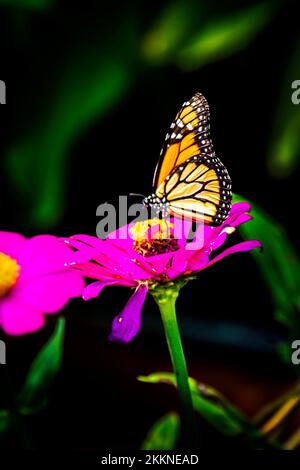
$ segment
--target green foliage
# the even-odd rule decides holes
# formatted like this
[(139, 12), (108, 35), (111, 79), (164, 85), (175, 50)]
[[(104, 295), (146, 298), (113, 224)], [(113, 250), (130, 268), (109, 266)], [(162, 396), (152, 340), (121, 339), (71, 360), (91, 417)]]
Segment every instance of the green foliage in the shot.
[(65, 319), (61, 316), (57, 322), (55, 329), (50, 339), (43, 347), (36, 357), (31, 366), (22, 389), (17, 398), (17, 402), (19, 407), (19, 411), (23, 414), (30, 414), (45, 404), (47, 400), (47, 392), (58, 372), (62, 362), (65, 325)]
[[(203, 7), (203, 2), (198, 1), (196, 5), (194, 1), (179, 1), (168, 3), (150, 29), (146, 34), (142, 42), (142, 53), (145, 60), (155, 65), (163, 64), (168, 61), (175, 53), (177, 49), (189, 34), (191, 27), (194, 22), (196, 17), (200, 15), (200, 11)], [(198, 14), (195, 17), (195, 8)]]
[(22, 9), (39, 10), (43, 10), (48, 8), (48, 7), (52, 5), (52, 0), (0, 0), (0, 6), (18, 7), (18, 8)]
[(281, 89), (281, 94), (279, 98), (279, 103), (276, 112), (268, 153), (268, 165), (271, 174), (278, 178), (284, 178), (288, 177), (299, 163), (300, 157), (300, 106), (292, 102), (292, 94), (296, 90), (292, 88), (292, 84), (297, 78), (299, 81), (300, 73), (299, 59), (300, 53), (300, 38), (298, 38), (286, 70)]
[(165, 415), (158, 420), (152, 427), (149, 431), (141, 447), (142, 450), (171, 450), (175, 449), (179, 434), (180, 425), (180, 421), (178, 416), (175, 412), (170, 412)]
[(205, 2), (190, 0), (173, 2), (168, 4), (152, 27), (145, 36), (142, 45), (142, 52), (145, 59), (153, 64), (164, 64), (168, 62), (173, 62), (187, 70), (198, 68), (209, 63), (217, 61), (233, 54), (245, 47), (252, 41), (271, 19), (276, 3), (265, 2), (239, 10), (223, 12), (219, 7), (219, 16), (216, 16), (214, 8)]
[[(98, 117), (117, 101), (122, 94), (127, 84), (127, 73), (125, 68), (121, 65), (109, 61), (101, 66), (96, 74), (85, 78), (90, 81), (85, 87), (77, 81), (70, 81), (67, 94), (62, 91), (56, 98), (56, 104), (50, 112), (46, 121), (40, 130), (34, 129), (33, 134), (28, 136), (18, 145), (10, 149), (8, 156), (8, 168), (11, 178), (15, 183), (19, 192), (23, 192), (29, 199), (31, 208), (30, 221), (34, 226), (47, 227), (55, 226), (62, 217), (64, 212), (64, 195), (66, 183), (68, 179), (66, 173), (67, 168), (66, 162), (73, 139), (97, 116)], [(81, 86), (85, 90), (80, 97)], [(32, 177), (36, 182), (32, 185)], [(80, 78), (84, 83), (84, 76)], [(101, 150), (99, 146), (99, 160)]]
[(1, 434), (5, 433), (9, 428), (11, 424), (12, 418), (10, 412), (7, 410), (0, 410), (0, 436), (1, 438)]
[[(300, 334), (300, 295), (299, 291), (300, 283), (300, 259), (288, 237), (287, 233), (282, 226), (257, 205), (251, 202), (253, 220), (245, 224), (240, 226), (239, 231), (245, 239), (257, 239), (261, 241), (264, 247), (263, 255), (255, 250), (252, 254), (259, 266), (263, 276), (268, 286), (274, 302), (276, 315), (277, 319), (286, 325), (296, 336)], [(234, 194), (233, 201), (236, 202), (246, 199)]]
[[(96, 119), (100, 119), (116, 105), (128, 89), (131, 82), (133, 65), (131, 57), (132, 42), (135, 32), (135, 26), (129, 16), (114, 22), (115, 30), (110, 32), (115, 42), (109, 46), (103, 42), (102, 38), (98, 37), (99, 44), (91, 44), (92, 39), (88, 37), (74, 43), (72, 53), (62, 44), (61, 54), (64, 58), (64, 65), (53, 73), (53, 64), (47, 62), (43, 66), (53, 74), (48, 93), (38, 97), (36, 116), (32, 121), (23, 136), (18, 137), (7, 151), (6, 160), (7, 171), (10, 179), (24, 205), (30, 211), (24, 213), (29, 224), (38, 228), (47, 229), (56, 225), (63, 218), (66, 191), (68, 184), (68, 162), (73, 144)], [(102, 157), (100, 144), (94, 158), (99, 161)], [(38, 88), (39, 84), (32, 82), (32, 88)]]
[[(67, 26), (58, 43), (56, 27), (45, 35), (36, 32), (27, 18), (20, 31), (21, 15), (15, 15), (16, 37), (11, 42), (15, 41), (30, 65), (36, 61), (43, 74), (31, 74), (31, 84), (28, 89), (31, 100), (17, 99), (18, 107), (14, 112), (16, 134), (12, 136), (11, 143), (5, 152), (5, 163), (10, 183), (18, 201), (22, 204), (20, 208), (27, 226), (45, 230), (54, 227), (63, 219), (69, 182), (69, 162), (74, 144), (94, 122), (105, 117), (129, 90), (132, 83), (139, 71), (147, 71), (144, 65), (173, 63), (187, 70), (198, 68), (231, 55), (248, 45), (272, 18), (279, 2), (267, 1), (237, 9), (235, 2), (219, 3), (216, 11), (215, 5), (200, 0), (171, 0), (158, 10), (157, 16), (145, 34), (140, 29), (140, 13), (134, 4), (120, 10), (112, 22), (100, 8), (93, 10), (99, 17), (97, 31), (93, 31), (94, 23), (79, 25), (79, 30), (72, 30), (72, 21)], [(50, 21), (61, 16), (60, 4), (51, 0), (0, 0), (1, 4), (41, 10), (52, 5)], [(295, 131), (299, 118), (292, 118), (286, 125), (286, 130), (282, 129), (283, 138), (281, 147), (296, 149)], [(53, 49), (59, 45), (58, 60), (54, 54), (47, 60), (42, 59), (41, 51), (53, 44)], [(73, 35), (72, 48), (65, 39)], [(94, 158), (101, 160), (101, 146)], [(30, 101), (33, 110), (27, 108)]]
[[(249, 437), (255, 439), (260, 437), (260, 433), (244, 415), (232, 405), (218, 392), (214, 389), (203, 384), (198, 384), (195, 379), (189, 378), (189, 383), (192, 394), (193, 405), (195, 410), (200, 414), (213, 426), (219, 431), (228, 436), (236, 436), (245, 434)], [(159, 372), (146, 376), (140, 376), (137, 380), (148, 383), (167, 383), (176, 386), (176, 376), (172, 373)]]
[(0, 410), (0, 438), (11, 429), (15, 429), (20, 432), (26, 446), (30, 440), (30, 436), (28, 435), (24, 419), (28, 415), (34, 414), (47, 404), (47, 394), (61, 366), (63, 354), (63, 347), (65, 327), (65, 319), (61, 317), (57, 322), (52, 336), (42, 348), (32, 363), (22, 388), (15, 400), (14, 405), (10, 410)]
[(207, 64), (227, 57), (246, 47), (257, 35), (271, 19), (273, 9), (271, 3), (266, 2), (233, 13), (221, 18), (211, 20), (201, 28), (197, 34), (191, 38), (188, 42), (179, 52), (176, 61), (183, 69), (195, 69)]
[[(298, 339), (300, 335), (300, 259), (284, 228), (257, 205), (251, 202), (253, 220), (239, 227), (239, 231), (245, 239), (257, 239), (261, 241), (264, 247), (263, 254), (253, 250), (252, 255), (257, 263), (268, 288), (274, 304), (274, 317), (288, 328), (288, 336), (286, 340), (276, 345), (278, 353), (282, 361), (291, 366), (291, 344), (294, 339)], [(236, 202), (246, 199), (234, 194), (233, 201)], [(300, 372), (299, 367), (292, 369), (299, 374)]]

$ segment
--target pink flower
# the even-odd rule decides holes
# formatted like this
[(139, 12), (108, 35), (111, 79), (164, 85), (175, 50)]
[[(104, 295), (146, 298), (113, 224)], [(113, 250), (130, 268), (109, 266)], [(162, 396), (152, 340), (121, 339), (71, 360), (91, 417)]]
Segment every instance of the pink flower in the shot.
[[(133, 226), (126, 226), (111, 234), (104, 240), (86, 235), (76, 235), (64, 241), (76, 250), (67, 264), (72, 267), (86, 277), (96, 280), (85, 288), (82, 296), (86, 300), (97, 297), (105, 286), (117, 285), (134, 288), (134, 292), (121, 313), (114, 319), (110, 339), (126, 343), (130, 341), (140, 329), (142, 308), (148, 290), (154, 289), (158, 285), (167, 284), (172, 281), (187, 278), (219, 261), (229, 255), (237, 252), (248, 251), (262, 246), (260, 242), (255, 240), (242, 242), (230, 247), (215, 255), (215, 251), (224, 244), (228, 235), (235, 231), (236, 227), (252, 219), (248, 212), (252, 209), (248, 203), (236, 203), (232, 207), (228, 218), (222, 225), (215, 227), (204, 224), (199, 226), (192, 242), (187, 239), (187, 235), (192, 226), (191, 222), (184, 222), (173, 219), (168, 237), (149, 238), (142, 228), (142, 224)], [(158, 231), (162, 234), (163, 229), (157, 224), (152, 228), (147, 220), (147, 230)], [(179, 226), (184, 233), (181, 237), (175, 236)]]
[(13, 335), (19, 335), (36, 331), (42, 327), (45, 321), (44, 314), (50, 314), (59, 311), (72, 297), (81, 296), (84, 286), (83, 279), (79, 272), (69, 270), (63, 265), (70, 254), (70, 248), (53, 236), (47, 235), (41, 235), (28, 239), (18, 233), (0, 232), (0, 325), (6, 333)]

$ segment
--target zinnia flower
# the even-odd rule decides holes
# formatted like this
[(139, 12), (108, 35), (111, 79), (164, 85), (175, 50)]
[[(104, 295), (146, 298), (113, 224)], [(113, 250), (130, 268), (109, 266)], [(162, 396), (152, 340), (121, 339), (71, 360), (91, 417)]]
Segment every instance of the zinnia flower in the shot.
[[(183, 237), (175, 238), (176, 224), (183, 222), (174, 218), (170, 226), (170, 233), (167, 238), (164, 233), (166, 229), (158, 219), (142, 222), (124, 227), (112, 233), (104, 240), (86, 235), (77, 235), (65, 240), (71, 246), (76, 250), (67, 264), (87, 278), (97, 280), (85, 288), (83, 292), (83, 298), (87, 300), (98, 296), (104, 287), (114, 285), (134, 288), (134, 292), (126, 305), (113, 322), (110, 339), (125, 343), (129, 342), (137, 333), (141, 326), (141, 317), (142, 307), (148, 291), (153, 293), (163, 286), (168, 292), (168, 286), (172, 286), (177, 283), (183, 284), (197, 273), (217, 262), (229, 255), (237, 252), (248, 251), (261, 246), (260, 242), (255, 240), (242, 242), (225, 249), (215, 256), (215, 250), (219, 249), (225, 242), (228, 235), (235, 231), (236, 227), (252, 218), (248, 213), (251, 209), (248, 203), (241, 202), (232, 205), (230, 213), (227, 219), (222, 225), (215, 227), (203, 224), (199, 227), (194, 239), (197, 243), (191, 244), (186, 235), (191, 227), (191, 222), (184, 222)], [(159, 231), (155, 239), (147, 237), (147, 233), (150, 229)]]
[(68, 270), (64, 265), (66, 260), (70, 255), (70, 248), (53, 236), (47, 235), (41, 235), (28, 239), (18, 233), (0, 232), (0, 325), (7, 334), (18, 335), (36, 331), (42, 327), (45, 321), (44, 314), (51, 314), (57, 312), (68, 302), (70, 298), (80, 296), (84, 287), (83, 279), (79, 272)]

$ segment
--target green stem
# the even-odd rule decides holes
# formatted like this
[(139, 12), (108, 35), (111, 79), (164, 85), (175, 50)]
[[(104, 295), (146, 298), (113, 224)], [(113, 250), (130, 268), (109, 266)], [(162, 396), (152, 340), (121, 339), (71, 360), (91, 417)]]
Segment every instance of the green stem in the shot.
[(180, 287), (178, 288), (175, 286), (163, 291), (153, 292), (153, 295), (159, 307), (163, 323), (174, 372), (176, 376), (177, 386), (181, 403), (182, 411), (182, 433), (184, 440), (184, 444), (194, 449), (198, 447), (197, 430), (194, 410), (193, 408), (192, 397), (188, 379), (188, 375), (186, 363), (179, 330), (177, 321), (175, 304), (179, 291)]

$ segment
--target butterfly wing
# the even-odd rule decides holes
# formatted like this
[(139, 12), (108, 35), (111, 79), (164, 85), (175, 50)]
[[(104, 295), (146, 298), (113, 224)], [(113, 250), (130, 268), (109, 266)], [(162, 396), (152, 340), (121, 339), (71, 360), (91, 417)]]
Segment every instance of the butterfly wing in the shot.
[(213, 154), (203, 156), (199, 155), (189, 159), (172, 171), (161, 184), (157, 196), (166, 201), (171, 214), (198, 222), (203, 222), (213, 225), (220, 225), (227, 217), (229, 213), (231, 205), (231, 181), (227, 170), (220, 160)]
[(161, 152), (161, 157), (159, 161), (155, 172), (153, 184), (154, 191), (159, 187), (176, 166), (180, 165), (188, 159), (201, 154), (212, 153), (213, 151), (212, 143), (209, 134), (209, 123), (210, 117), (208, 104), (204, 96), (197, 92), (189, 101), (185, 102), (172, 123), (169, 132), (166, 136), (165, 142)]
[(172, 124), (169, 134), (167, 134), (165, 144), (162, 150), (162, 155), (155, 172), (154, 183), (155, 196), (167, 203), (169, 210), (172, 214), (200, 222), (201, 221), (213, 225), (219, 225), (227, 218), (231, 205), (231, 180), (227, 170), (220, 160), (216, 157), (210, 137), (209, 130), (210, 113), (208, 103), (202, 94), (196, 93), (190, 101), (184, 103)]

